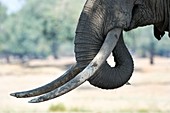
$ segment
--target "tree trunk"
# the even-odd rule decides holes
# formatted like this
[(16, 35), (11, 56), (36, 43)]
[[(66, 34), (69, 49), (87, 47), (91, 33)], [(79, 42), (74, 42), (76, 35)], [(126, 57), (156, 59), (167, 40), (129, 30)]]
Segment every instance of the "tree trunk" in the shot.
[(53, 57), (56, 59), (58, 59), (58, 46), (56, 40), (52, 41), (51, 49)]
[(150, 44), (150, 65), (154, 65), (154, 61), (155, 51), (155, 43), (152, 41)]

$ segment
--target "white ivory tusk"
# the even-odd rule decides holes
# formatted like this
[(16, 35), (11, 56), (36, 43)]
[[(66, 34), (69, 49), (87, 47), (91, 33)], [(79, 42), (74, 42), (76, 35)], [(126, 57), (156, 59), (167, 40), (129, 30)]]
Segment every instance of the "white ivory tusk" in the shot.
[(95, 57), (85, 69), (81, 72), (74, 78), (62, 86), (54, 90), (39, 97), (31, 100), (29, 103), (37, 103), (49, 100), (55, 98), (64, 94), (74, 89), (83, 83), (93, 75), (106, 60), (109, 56), (112, 51), (116, 45), (119, 39), (120, 35), (122, 31), (122, 29), (120, 28), (114, 28), (114, 29), (110, 31), (107, 35), (105, 40), (101, 48)]
[(32, 90), (24, 91), (20, 92), (12, 93), (9, 95), (19, 98), (24, 98), (36, 96), (44, 94), (49, 92), (61, 86), (73, 78), (81, 71), (77, 66), (78, 65), (75, 65), (73, 66), (61, 76), (55, 80), (45, 85), (38, 88)]

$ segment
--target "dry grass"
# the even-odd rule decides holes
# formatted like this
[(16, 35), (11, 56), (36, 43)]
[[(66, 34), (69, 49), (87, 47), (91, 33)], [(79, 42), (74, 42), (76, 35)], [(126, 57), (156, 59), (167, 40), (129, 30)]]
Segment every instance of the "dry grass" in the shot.
[(74, 63), (75, 63), (74, 58), (70, 57), (72, 58), (65, 58), (56, 60), (50, 59), (52, 60), (33, 60), (25, 64), (4, 64), (0, 63), (1, 70), (0, 72), (0, 76), (15, 75), (19, 75), (17, 76), (22, 75), (20, 76), (27, 75), (49, 75), (59, 73), (61, 73), (62, 70), (64, 70)]
[[(31, 62), (29, 67), (23, 67), (20, 65), (0, 65), (1, 68), (0, 73), (0, 96), (1, 100), (0, 103), (0, 113), (48, 113), (50, 106), (55, 105), (61, 103), (68, 109), (64, 112), (76, 112), (83, 113), (81, 112), (92, 113), (170, 113), (170, 97), (169, 99), (170, 91), (170, 60), (163, 58), (156, 58), (155, 60), (156, 62), (154, 66), (150, 66), (148, 59), (141, 59), (135, 58), (135, 71), (130, 81), (131, 86), (124, 86), (121, 88), (114, 90), (102, 90), (94, 87), (86, 83), (77, 89), (72, 91), (69, 93), (53, 100), (44, 103), (36, 104), (29, 104), (26, 102), (30, 99), (17, 99), (9, 96), (10, 92), (22, 90), (29, 89), (42, 85), (54, 79), (63, 73), (67, 66), (63, 66), (62, 64), (67, 65), (75, 61), (71, 60), (62, 60), (51, 62), (43, 62), (38, 63), (37, 61)], [(42, 66), (45, 64), (47, 67)], [(57, 68), (61, 66), (63, 68)], [(59, 64), (54, 64), (54, 62), (57, 63)]]

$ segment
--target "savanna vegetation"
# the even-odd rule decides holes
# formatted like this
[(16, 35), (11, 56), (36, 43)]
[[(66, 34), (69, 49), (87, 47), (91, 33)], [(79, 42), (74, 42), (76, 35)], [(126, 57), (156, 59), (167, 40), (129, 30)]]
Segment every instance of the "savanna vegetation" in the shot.
[[(73, 41), (75, 34), (75, 30), (81, 10), (85, 1), (86, 0), (61, 0), (63, 1), (57, 0), (25, 0), (25, 3), (20, 10), (14, 13), (7, 13), (7, 9), (4, 5), (0, 4), (0, 22), (1, 20), (0, 27), (0, 58), (5, 60), (7, 63), (11, 62), (11, 58), (20, 60), (20, 61), (24, 62), (31, 59), (44, 59), (49, 56), (53, 56), (53, 58), (57, 58), (64, 55), (73, 55)], [(125, 39), (126, 43), (132, 54), (136, 55), (140, 57), (150, 57), (152, 64), (154, 55), (169, 57), (170, 55), (170, 47), (169, 49), (170, 40), (165, 36), (159, 43), (154, 37), (152, 31), (152, 27), (147, 27), (144, 29), (140, 29), (134, 30), (125, 34)]]
[[(1, 99), (0, 104), (0, 113), (64, 113), (128, 113), (170, 113), (170, 109), (169, 104), (170, 100), (169, 96), (170, 92), (170, 75), (169, 77), (170, 69), (169, 65), (170, 63), (170, 59), (164, 58), (156, 57), (156, 65), (152, 66), (148, 64), (148, 59), (142, 59), (138, 57), (145, 57), (149, 58), (151, 63), (154, 63), (153, 56), (170, 57), (170, 40), (167, 35), (160, 41), (156, 40), (153, 35), (152, 26), (136, 29), (129, 32), (125, 32), (125, 40), (128, 47), (133, 56), (137, 56), (135, 70), (130, 81), (131, 85), (126, 85), (120, 89), (109, 91), (99, 89), (86, 84), (64, 96), (43, 104), (28, 104), (26, 99), (16, 99), (9, 96), (10, 92), (36, 87), (42, 84), (42, 85), (61, 75), (69, 65), (74, 62), (72, 58), (56, 59), (65, 56), (72, 56), (74, 51), (74, 42), (73, 44), (77, 22), (84, 3), (87, 0), (17, 0), (20, 1), (25, 1), (20, 10), (9, 13), (7, 7), (0, 2), (0, 65), (1, 69), (0, 74), (0, 95)], [(18, 65), (5, 64), (7, 63), (14, 63), (16, 60), (22, 63), (25, 63), (29, 65)], [(58, 60), (40, 60), (49, 58), (49, 56)], [(33, 59), (39, 59), (37, 60), (31, 60)]]

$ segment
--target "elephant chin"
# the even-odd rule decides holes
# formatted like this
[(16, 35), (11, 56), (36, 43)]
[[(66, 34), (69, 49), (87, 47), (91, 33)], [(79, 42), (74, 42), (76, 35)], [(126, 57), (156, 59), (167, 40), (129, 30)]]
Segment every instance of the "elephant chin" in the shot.
[(115, 48), (113, 49), (112, 54), (114, 57), (115, 63), (116, 63), (115, 67), (111, 67), (107, 62), (108, 61), (105, 61), (96, 73), (87, 81), (91, 82), (89, 83), (97, 87), (104, 89), (113, 89), (118, 88), (127, 83), (130, 78), (132, 75), (134, 67), (133, 60), (124, 43), (123, 38), (123, 36), (122, 33), (117, 44)]
[[(96, 73), (96, 72), (106, 60), (109, 56), (112, 51), (115, 47), (119, 39), (120, 35), (122, 31), (122, 29), (118, 28), (116, 28), (112, 30), (107, 34), (106, 38), (99, 51), (93, 60), (89, 63), (84, 70), (79, 73), (80, 74), (75, 75), (78, 72), (75, 70), (77, 66), (78, 66), (77, 64), (75, 68), (74, 66), (73, 69), (74, 70), (68, 70), (64, 75), (64, 78), (66, 78), (65, 76), (68, 75), (76, 76), (75, 77), (68, 81), (68, 82), (64, 80), (60, 80), (64, 82), (64, 85), (63, 83), (57, 86), (59, 87), (53, 90), (51, 88), (49, 92), (43, 92), (43, 88), (45, 91), (46, 89), (47, 88), (53, 84), (57, 84), (56, 81), (51, 82), (51, 83), (36, 89), (28, 91), (13, 93), (12, 92), (11, 96), (14, 96), (18, 98), (22, 98), (34, 96), (40, 95), (43, 94), (43, 93), (47, 93), (37, 98), (31, 100), (30, 103), (37, 103), (49, 100), (60, 96), (74, 89), (83, 83)], [(72, 74), (72, 71), (73, 71), (74, 74)]]

